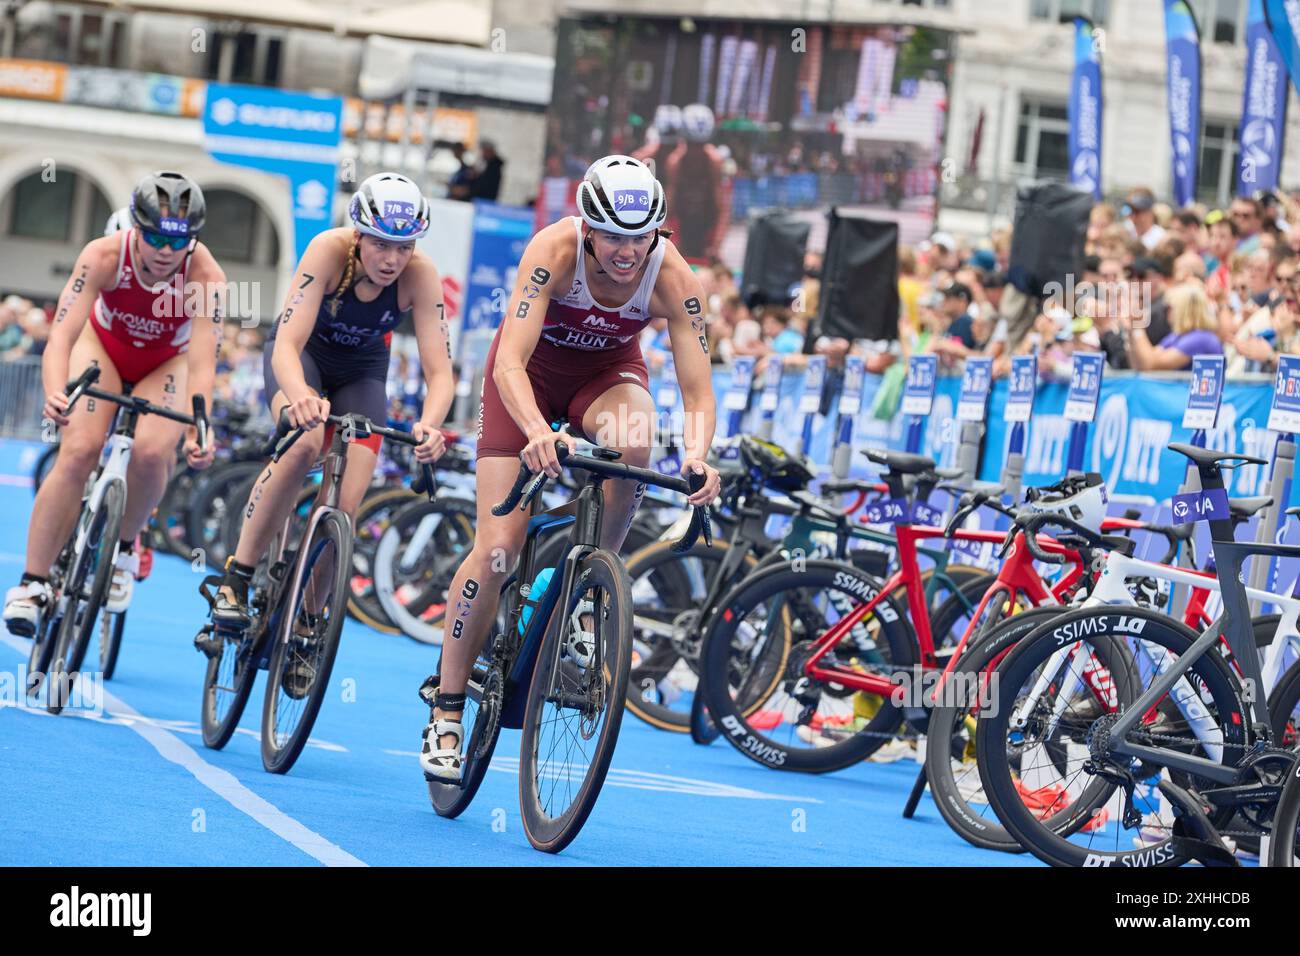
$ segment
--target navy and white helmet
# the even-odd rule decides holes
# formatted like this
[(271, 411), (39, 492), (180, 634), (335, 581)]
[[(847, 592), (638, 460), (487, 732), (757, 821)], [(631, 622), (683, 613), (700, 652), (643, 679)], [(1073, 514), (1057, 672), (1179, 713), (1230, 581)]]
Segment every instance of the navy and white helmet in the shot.
[(106, 222), (104, 229), (104, 236), (110, 236), (117, 232), (131, 228), (132, 224), (131, 208), (129, 205), (118, 209), (112, 213)]
[(663, 188), (645, 163), (626, 155), (609, 155), (591, 164), (577, 190), (576, 202), (583, 218), (592, 228), (621, 235), (634, 236), (646, 234), (660, 228), (666, 220), (666, 202)]
[(385, 241), (404, 242), (420, 238), (427, 233), (430, 226), (430, 211), (428, 202), (414, 182), (403, 174), (382, 172), (371, 176), (362, 182), (350, 202), (349, 217), (353, 226), (362, 233)]
[(699, 143), (707, 142), (712, 138), (715, 125), (714, 113), (710, 107), (701, 103), (692, 103), (682, 109), (682, 126), (688, 141)]

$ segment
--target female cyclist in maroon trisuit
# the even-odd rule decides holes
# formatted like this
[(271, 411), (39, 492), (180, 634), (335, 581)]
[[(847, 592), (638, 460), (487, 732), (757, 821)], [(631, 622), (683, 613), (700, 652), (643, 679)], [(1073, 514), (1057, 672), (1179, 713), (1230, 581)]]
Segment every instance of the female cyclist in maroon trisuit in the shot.
[[(560, 470), (554, 443), (559, 436), (573, 449), (575, 439), (552, 431), (552, 422), (565, 422), (598, 445), (619, 450), (625, 463), (648, 466), (656, 413), (637, 337), (651, 316), (667, 316), (686, 418), (683, 473), (705, 474), (707, 483), (689, 501), (696, 506), (712, 502), (719, 490), (718, 473), (705, 462), (714, 433), (715, 414), (701, 285), (681, 255), (659, 230), (667, 216), (663, 189), (643, 162), (617, 154), (592, 163), (578, 189), (577, 203), (582, 215), (557, 222), (537, 233), (524, 252), (507, 313), (489, 353), (484, 378), (477, 455), (478, 518), (474, 546), (455, 576), (448, 595), (474, 595), (448, 605), (437, 698), (419, 759), (426, 774), (442, 779), (459, 779), (464, 729), (460, 721), (468, 672), (493, 624), (499, 589), (518, 559), (529, 515), (518, 511), (498, 518), (490, 510), (507, 495), (518, 473), (520, 457), (533, 470), (557, 476)], [(605, 485), (606, 508), (601, 547), (618, 552), (645, 487), (614, 479)], [(579, 664), (590, 659), (591, 648), (571, 646), (568, 651)]]

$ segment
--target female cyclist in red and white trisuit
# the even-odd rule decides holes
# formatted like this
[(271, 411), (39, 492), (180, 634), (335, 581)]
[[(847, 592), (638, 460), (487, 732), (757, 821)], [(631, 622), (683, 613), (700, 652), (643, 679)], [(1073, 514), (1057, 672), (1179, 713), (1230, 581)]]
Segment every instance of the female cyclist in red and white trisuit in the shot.
[[(593, 162), (577, 191), (577, 204), (583, 215), (558, 221), (537, 234), (525, 249), (506, 316), (491, 348), (485, 368), (477, 450), (477, 521), (474, 545), (452, 582), (448, 595), (474, 595), (449, 608), (435, 706), (420, 755), (421, 766), (430, 777), (459, 779), (464, 728), (460, 722), (468, 673), (494, 622), (499, 589), (517, 560), (529, 516), (520, 511), (496, 518), (490, 508), (506, 497), (518, 473), (520, 457), (533, 470), (557, 476), (560, 470), (554, 444), (558, 436), (573, 449), (574, 438), (553, 432), (551, 422), (565, 421), (596, 444), (621, 451), (624, 462), (643, 467), (649, 463), (656, 414), (637, 337), (651, 316), (666, 316), (686, 418), (683, 472), (706, 475), (705, 485), (689, 499), (694, 506), (712, 502), (719, 490), (718, 472), (704, 462), (714, 434), (715, 413), (701, 284), (671, 242), (658, 231), (667, 217), (663, 189), (644, 163), (619, 154)], [(618, 552), (645, 487), (614, 479), (605, 485), (606, 510), (600, 546)], [(589, 658), (590, 649), (571, 648), (576, 659)]]
[[(47, 396), (43, 413), (63, 429), (59, 452), (51, 472), (41, 484), (30, 518), (25, 569), (20, 585), (9, 590), (3, 614), (12, 633), (33, 636), (52, 597), (48, 577), (52, 563), (72, 531), (87, 477), (99, 460), (116, 405), (87, 398), (67, 415), (66, 383), (92, 364), (100, 366), (99, 387), (116, 393), (131, 383), (134, 395), (180, 412), (191, 407), (191, 395), (200, 395), (210, 404), (221, 331), (225, 276), (208, 249), (196, 240), (206, 216), (203, 194), (196, 184), (180, 173), (160, 171), (144, 178), (132, 191), (130, 228), (86, 244), (62, 293), (42, 362), (42, 383)], [(211, 464), (212, 450), (200, 451), (194, 429), (156, 416), (144, 416), (137, 427), (128, 472), (128, 495), (120, 531), (121, 540), (106, 608), (114, 613), (126, 609), (139, 563), (132, 543), (164, 492), (183, 432), (187, 462), (198, 469)]]
[[(414, 246), (430, 227), (429, 203), (410, 178), (386, 171), (365, 179), (348, 207), (351, 225), (324, 231), (312, 239), (298, 267), (282, 312), (264, 351), (265, 395), (275, 417), (287, 406), (290, 423), (308, 430), (276, 464), (269, 465), (251, 492), (237, 548), (227, 561), (226, 574), (212, 612), (214, 622), (237, 629), (248, 625), (248, 587), (256, 566), (302, 490), (305, 476), (325, 446), (327, 415), (360, 414), (382, 425), (387, 419), (386, 381), (389, 365), (391, 333), (407, 310), (413, 312), (413, 326), (427, 388), (422, 414), (411, 433), (423, 442), (414, 450), (417, 460), (430, 463), (442, 455), (446, 446), (440, 429), (455, 393), (441, 281), (432, 261)], [(374, 434), (351, 445), (340, 491), (340, 508), (352, 516), (372, 481), (381, 439)]]

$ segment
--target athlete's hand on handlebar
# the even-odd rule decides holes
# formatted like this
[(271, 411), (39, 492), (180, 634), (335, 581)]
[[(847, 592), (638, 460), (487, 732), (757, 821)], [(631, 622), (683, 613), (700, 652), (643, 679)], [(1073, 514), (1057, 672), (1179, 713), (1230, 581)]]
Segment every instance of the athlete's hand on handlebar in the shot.
[(414, 447), (415, 458), (422, 464), (430, 464), (442, 457), (447, 447), (442, 431), (436, 427), (426, 425), (422, 422), (416, 421), (411, 428), (412, 436), (421, 443)]
[(563, 432), (554, 432), (549, 429), (543, 433), (539, 431), (536, 435), (530, 436), (528, 443), (520, 454), (521, 460), (533, 474), (544, 472), (550, 478), (558, 478), (561, 473), (560, 461), (555, 446), (556, 440), (561, 440), (567, 445), (569, 454), (573, 454), (576, 450), (577, 443), (574, 437)]
[(206, 448), (200, 448), (197, 427), (188, 425), (185, 429), (185, 438), (183, 448), (187, 463), (192, 468), (199, 470), (205, 469), (213, 463), (215, 450), (215, 444), (209, 439)]
[(703, 460), (696, 458), (690, 458), (683, 461), (680, 474), (689, 481), (690, 474), (703, 475), (705, 479), (704, 484), (696, 491), (688, 497), (688, 503), (692, 506), (698, 507), (712, 504), (718, 497), (721, 487), (721, 478), (718, 471)]
[(309, 395), (292, 402), (287, 408), (289, 423), (292, 428), (302, 428), (309, 431), (327, 420), (330, 409), (329, 401), (314, 394)]
[(66, 413), (68, 409), (69, 401), (68, 395), (62, 391), (56, 391), (47, 394), (42, 413), (44, 418), (52, 420), (60, 427), (65, 427), (70, 423)]

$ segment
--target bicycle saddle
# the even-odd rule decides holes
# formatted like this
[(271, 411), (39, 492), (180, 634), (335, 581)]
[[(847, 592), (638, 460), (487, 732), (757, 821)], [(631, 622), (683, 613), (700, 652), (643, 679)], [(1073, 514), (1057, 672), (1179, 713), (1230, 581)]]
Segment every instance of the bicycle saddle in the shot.
[(1256, 457), (1226, 452), (1219, 452), (1211, 449), (1201, 448), (1181, 442), (1174, 442), (1166, 446), (1171, 450), (1183, 455), (1199, 466), (1204, 466), (1226, 462), (1236, 461), (1245, 464), (1268, 465), (1267, 461)]
[(935, 471), (938, 466), (933, 459), (921, 455), (878, 449), (864, 449), (863, 452), (869, 460), (886, 467), (889, 471), (899, 474), (918, 474), (928, 471)]
[(1230, 515), (1234, 519), (1245, 519), (1253, 516), (1266, 507), (1270, 506), (1274, 501), (1271, 495), (1249, 497), (1229, 498)]

